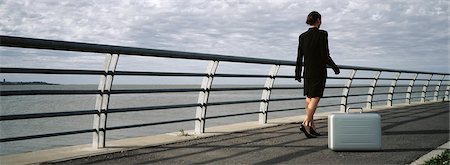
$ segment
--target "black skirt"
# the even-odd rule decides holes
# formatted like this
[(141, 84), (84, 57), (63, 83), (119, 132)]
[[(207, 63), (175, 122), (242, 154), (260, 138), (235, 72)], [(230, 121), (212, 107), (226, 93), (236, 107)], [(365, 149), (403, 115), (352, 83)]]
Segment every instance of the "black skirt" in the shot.
[(317, 97), (322, 97), (323, 95), (326, 82), (326, 79), (321, 79), (305, 78), (304, 81), (304, 96), (306, 96), (310, 98)]

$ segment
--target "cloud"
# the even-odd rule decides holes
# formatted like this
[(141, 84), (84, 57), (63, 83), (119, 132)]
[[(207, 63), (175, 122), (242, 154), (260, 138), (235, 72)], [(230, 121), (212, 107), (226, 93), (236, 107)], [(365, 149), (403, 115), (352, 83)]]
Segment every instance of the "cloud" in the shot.
[[(381, 1), (373, 0), (353, 0), (347, 1), (329, 0), (325, 1), (311, 0), (298, 1), (294, 0), (221, 0), (207, 1), (203, 0), (183, 1), (172, 0), (112, 1), (68, 1), (48, 0), (36, 1), (14, 0), (5, 0), (0, 2), (0, 27), (0, 34), (61, 40), (174, 50), (287, 60), (296, 60), (297, 36), (308, 28), (304, 22), (306, 15), (313, 10), (321, 12), (323, 19), (322, 28), (329, 32), (329, 40), (332, 56), (338, 64), (443, 72), (449, 72), (449, 46), (448, 3), (443, 0), (434, 1), (416, 0)], [(23, 50), (0, 48), (2, 62), (0, 66), (21, 66), (26, 63), (28, 67), (59, 66), (55, 63), (77, 63), (70, 67), (97, 68), (98, 62), (91, 62), (102, 57), (94, 54), (49, 52), (36, 51), (30, 54)], [(135, 70), (137, 65), (143, 70), (165, 67), (170, 60), (158, 59), (146, 60), (146, 64), (134, 58), (124, 59), (120, 68), (124, 70)], [(193, 62), (184, 64), (180, 62), (179, 65), (196, 66)], [(29, 59), (41, 61), (33, 63)], [(266, 73), (265, 69), (260, 73)]]

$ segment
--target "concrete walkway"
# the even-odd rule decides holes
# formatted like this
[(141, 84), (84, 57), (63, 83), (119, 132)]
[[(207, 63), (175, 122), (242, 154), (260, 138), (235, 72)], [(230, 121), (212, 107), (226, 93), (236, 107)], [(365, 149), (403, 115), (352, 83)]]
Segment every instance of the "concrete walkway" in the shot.
[[(298, 124), (286, 124), (239, 132), (175, 143), (101, 155), (57, 162), (47, 162), (58, 164), (408, 164), (445, 143), (449, 140), (449, 102), (436, 103), (395, 108), (377, 111), (382, 116), (383, 142), (383, 150), (376, 152), (335, 152), (327, 149), (327, 136), (308, 140), (303, 134), (299, 134)], [(318, 129), (323, 134), (327, 135), (327, 118), (316, 121)]]

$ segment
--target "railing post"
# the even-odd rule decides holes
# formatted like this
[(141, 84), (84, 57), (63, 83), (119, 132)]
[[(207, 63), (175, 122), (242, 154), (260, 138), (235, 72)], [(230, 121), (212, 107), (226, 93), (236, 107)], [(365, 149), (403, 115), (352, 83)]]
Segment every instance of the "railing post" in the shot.
[(345, 112), (347, 108), (348, 97), (350, 90), (351, 85), (354, 77), (357, 71), (356, 69), (353, 69), (350, 75), (349, 79), (346, 84), (343, 90), (341, 101), (341, 106), (340, 110), (341, 112)]
[(107, 54), (105, 58), (104, 69), (105, 73), (100, 78), (98, 89), (101, 93), (97, 95), (95, 108), (98, 112), (94, 117), (94, 121), (93, 126), (95, 130), (93, 134), (93, 148), (105, 148), (106, 139), (106, 134), (107, 112), (109, 105), (110, 93), (113, 81), (114, 73), (116, 69), (119, 57), (119, 54)]
[(438, 101), (440, 87), (442, 83), (445, 78), (446, 75), (442, 75), (442, 78), (441, 79), (435, 88), (434, 97), (434, 101)]
[(263, 124), (267, 123), (268, 110), (269, 106), (269, 102), (271, 94), (271, 92), (275, 79), (275, 77), (279, 71), (280, 65), (273, 65), (269, 73), (269, 77), (266, 79), (265, 88), (262, 93), (262, 97), (261, 98), (262, 102), (260, 104), (260, 111), (261, 113), (259, 115), (259, 124)]
[(450, 100), (449, 96), (450, 90), (450, 81), (449, 81), (446, 89), (445, 94), (444, 100), (447, 101), (449, 101)]
[(389, 88), (389, 92), (387, 100), (387, 106), (392, 106), (393, 104), (393, 99), (395, 91), (395, 88), (399, 78), (401, 74), (401, 72), (398, 72), (395, 76), (394, 80), (391, 83), (391, 87)]
[(374, 79), (372, 83), (370, 88), (369, 88), (367, 100), (366, 107), (366, 109), (372, 109), (373, 103), (373, 99), (374, 93), (376, 86), (378, 80), (380, 76), (382, 71), (377, 71), (375, 74)]
[(203, 89), (199, 94), (198, 103), (199, 105), (196, 110), (196, 118), (199, 119), (195, 121), (195, 132), (196, 134), (200, 134), (205, 132), (205, 125), (206, 121), (205, 116), (206, 118), (207, 105), (209, 97), (210, 91), (213, 81), (214, 75), (218, 67), (219, 61), (210, 61), (207, 68), (206, 73), (206, 77), (204, 77), (201, 86), (202, 90)]
[(407, 87), (406, 100), (406, 104), (411, 104), (411, 100), (412, 92), (415, 82), (419, 74), (417, 72), (413, 77), (409, 84), (408, 89)]
[(433, 74), (431, 74), (429, 78), (425, 84), (424, 85), (422, 89), (421, 100), (421, 102), (425, 102), (426, 100), (426, 94), (429, 83), (431, 80), (433, 76)]

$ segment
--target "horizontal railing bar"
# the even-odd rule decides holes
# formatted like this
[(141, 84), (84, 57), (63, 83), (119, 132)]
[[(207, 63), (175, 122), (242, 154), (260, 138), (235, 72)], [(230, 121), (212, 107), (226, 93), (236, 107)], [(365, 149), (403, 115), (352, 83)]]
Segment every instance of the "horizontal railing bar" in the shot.
[[(296, 86), (292, 86), (290, 87), (274, 87), (270, 89), (275, 90), (281, 90), (296, 89), (304, 89), (304, 87), (302, 86), (294, 87)], [(343, 86), (326, 86), (325, 88), (327, 89), (338, 88), (346, 88)]]
[(199, 120), (196, 118), (191, 118), (187, 119), (173, 120), (169, 121), (157, 122), (152, 123), (138, 124), (122, 126), (118, 126), (106, 128), (106, 130), (113, 130), (124, 129), (140, 127), (151, 126), (155, 125), (159, 125), (175, 123), (186, 122), (190, 121), (194, 121)]
[(327, 86), (325, 88), (332, 89), (339, 88), (337, 89), (342, 88), (347, 88), (344, 86)]
[(139, 89), (121, 90), (112, 90), (108, 93), (113, 94), (142, 94), (159, 93), (170, 93), (187, 92), (196, 92), (203, 91), (203, 89), (199, 88), (176, 88), (172, 89)]
[(356, 94), (348, 95), (348, 97), (354, 97), (362, 96), (366, 96), (370, 95), (367, 93), (363, 93), (365, 94)]
[(282, 98), (274, 99), (270, 99), (271, 102), (276, 101), (287, 101), (298, 100), (302, 100), (307, 98), (305, 97), (294, 97), (292, 98)]
[[(113, 90), (109, 93), (113, 94), (117, 94), (134, 93), (165, 93), (184, 92), (195, 92), (204, 91), (204, 89), (198, 88), (182, 88), (178, 89), (143, 89), (123, 90)], [(236, 91), (255, 90), (262, 90), (267, 88), (257, 87), (249, 87), (245, 88), (241, 87), (237, 87), (235, 88), (213, 88), (208, 90), (211, 91)]]
[[(413, 79), (407, 78), (401, 78), (397, 79), (393, 78), (381, 77), (383, 78), (378, 78), (378, 80), (397, 80), (406, 81), (410, 81)], [(351, 79), (362, 80), (372, 80), (375, 78), (371, 77), (355, 77)], [(327, 77), (327, 79), (350, 79), (347, 77), (339, 77), (329, 76), (331, 77)], [(283, 76), (283, 78), (295, 78), (295, 76)], [(416, 81), (428, 81), (428, 79), (416, 79)], [(432, 79), (429, 81), (442, 81), (439, 79)], [(450, 81), (450, 80), (441, 80), (444, 81)], [(280, 76), (273, 76), (278, 78)]]
[[(416, 81), (428, 81), (428, 79), (416, 79)], [(442, 79), (430, 79), (430, 81), (441, 81), (441, 80)], [(442, 81), (450, 81), (450, 80), (442, 80)]]
[[(378, 78), (378, 80), (397, 80), (394, 78), (386, 78), (382, 77), (384, 78)], [(373, 79), (373, 78), (372, 77), (372, 79)]]
[(241, 116), (255, 114), (263, 113), (259, 111), (256, 112), (252, 112), (242, 113), (233, 114), (225, 115), (213, 116), (209, 117), (205, 117), (205, 119), (212, 119), (221, 118), (228, 117)]
[[(371, 87), (373, 86), (367, 85), (352, 85), (351, 88), (366, 88)], [(377, 85), (379, 86), (374, 86), (377, 87), (391, 87), (394, 85)], [(396, 85), (396, 87), (409, 87), (409, 85)], [(423, 87), (419, 85), (415, 85), (417, 86), (413, 86), (416, 87)], [(341, 87), (344, 88), (346, 87)]]
[[(101, 91), (97, 90), (19, 90), (15, 91), (1, 91), (0, 96), (10, 96), (31, 95), (73, 95), (96, 94), (101, 94)], [(203, 89), (197, 88), (181, 88), (179, 89), (142, 89), (120, 90), (113, 90), (109, 92), (105, 92), (102, 94), (133, 94), (154, 93), (165, 93), (188, 92), (196, 92), (203, 91)], [(263, 90), (267, 88), (257, 87), (245, 88), (239, 87), (241, 88), (214, 88), (209, 91), (236, 91), (243, 90), (241, 91), (248, 90)], [(271, 89), (277, 89), (279, 90), (284, 89), (303, 89), (303, 87), (276, 87)], [(351, 88), (366, 88), (371, 86), (354, 86)], [(325, 87), (330, 89), (333, 88), (343, 88), (345, 87), (333, 86)], [(423, 91), (414, 91), (410, 93), (419, 93)], [(432, 90), (427, 90), (427, 92), (432, 92), (436, 91), (429, 88)], [(374, 93), (377, 94), (390, 94), (388, 93)], [(405, 92), (394, 92), (397, 93), (407, 93)], [(406, 86), (399, 86), (402, 87), (408, 87)]]
[[(18, 90), (16, 91), (2, 91), (0, 92), (0, 96), (8, 96), (29, 95), (67, 95), (90, 94), (101, 94), (101, 91), (97, 90)], [(119, 90), (112, 90), (109, 92), (103, 92), (103, 94), (133, 94), (154, 93), (165, 93), (188, 92), (196, 92), (203, 91), (203, 89), (199, 88), (178, 88), (180, 89), (174, 88), (176, 89), (141, 89)], [(262, 90), (267, 88), (265, 88), (260, 87), (244, 88), (240, 87), (242, 88), (214, 88), (209, 90), (212, 91), (228, 91), (249, 90)]]
[(327, 98), (334, 98), (343, 97), (343, 95), (333, 95), (329, 96), (325, 96), (321, 97), (322, 99)]
[[(371, 87), (373, 86), (365, 85), (352, 85), (351, 88), (362, 88)], [(383, 88), (384, 87), (393, 87), (393, 85), (379, 85), (375, 86), (376, 88), (379, 87)], [(409, 87), (409, 85), (396, 85), (396, 87)], [(415, 87), (422, 87), (422, 85), (414, 85), (416, 86), (412, 86)], [(346, 87), (341, 87), (344, 88)]]
[[(375, 93), (372, 95), (385, 95), (390, 94), (392, 93), (387, 92), (385, 93)], [(394, 95), (399, 94), (403, 94), (410, 93), (406, 91), (403, 92), (395, 92), (393, 93)], [(412, 93), (413, 93), (415, 92), (410, 92)], [(417, 91), (416, 93), (418, 93)]]
[[(393, 78), (380, 78), (377, 80), (399, 80), (406, 81), (410, 81), (413, 79), (405, 78), (401, 78), (397, 79)], [(415, 79), (415, 81), (428, 81), (428, 79)], [(430, 81), (442, 81), (439, 79), (440, 80), (435, 79), (431, 79)], [(355, 78), (353, 79), (357, 79), (359, 78)], [(373, 79), (372, 77), (371, 79)]]
[[(353, 80), (374, 80), (374, 78), (372, 77), (354, 77)], [(380, 79), (380, 78), (379, 77), (379, 79)]]
[(398, 94), (402, 94), (411, 93), (409, 92), (406, 91), (402, 92), (396, 92), (392, 93), (395, 95)]
[[(114, 54), (129, 55), (148, 56), (170, 58), (190, 59), (201, 60), (223, 61), (248, 63), (271, 64), (295, 66), (297, 62), (293, 61), (288, 61), (268, 59), (254, 58), (212, 54), (187, 52), (163, 50), (132, 47), (86, 43), (51, 40), (10, 36), (0, 35), (0, 46), (25, 48), (44, 49), (69, 51), (84, 52), (103, 53)], [(367, 67), (363, 67), (339, 65), (339, 68), (344, 69), (350, 69), (374, 71), (394, 72), (427, 74), (444, 75), (450, 75), (447, 73), (425, 72), (402, 70)]]
[(182, 77), (203, 77), (207, 75), (203, 73), (184, 73), (166, 72), (148, 72), (130, 71), (116, 71), (115, 70), (114, 75), (132, 76), (173, 76), (173, 77), (177, 76)]
[(366, 71), (376, 71), (391, 72), (412, 73), (427, 74), (444, 75), (450, 75), (447, 73), (429, 72), (424, 72), (416, 71), (406, 70), (388, 69), (381, 68), (369, 67), (357, 67), (345, 66), (339, 65), (338, 67), (341, 69), (352, 69)]
[(259, 87), (246, 87), (248, 88), (241, 87), (238, 87), (234, 88), (213, 88), (208, 91), (238, 91), (253, 90), (263, 90), (267, 88)]
[[(428, 81), (428, 79), (417, 79), (414, 81)], [(431, 81), (431, 80), (430, 79), (430, 81)]]
[[(396, 87), (408, 87), (410, 86), (405, 84), (403, 85), (396, 85)], [(418, 87), (420, 86), (415, 86)], [(414, 87), (414, 86), (413, 85), (413, 87)]]
[[(435, 92), (435, 91), (434, 87), (428, 87), (428, 90), (425, 92)], [(446, 90), (440, 90), (438, 91), (444, 92)]]
[(386, 92), (382, 93), (375, 93), (372, 95), (384, 95), (391, 94), (389, 92)]
[(54, 112), (44, 113), (26, 114), (8, 115), (6, 115), (0, 116), (0, 121), (13, 120), (27, 119), (44, 118), (55, 117), (72, 116), (87, 115), (96, 114), (99, 112), (96, 110), (84, 110), (82, 111), (78, 111), (60, 112)]
[(293, 87), (273, 87), (270, 89), (275, 90), (282, 90), (297, 89), (304, 89), (304, 87), (300, 86), (294, 87), (296, 86), (291, 86)]
[(364, 104), (368, 102), (366, 101), (363, 101), (359, 102), (355, 102), (347, 103), (347, 105), (359, 104), (363, 104), (364, 102)]
[(0, 67), (0, 73), (15, 73), (34, 74), (70, 74), (85, 75), (101, 75), (105, 74), (105, 71), (95, 70), (87, 70), (61, 69), (50, 69), (30, 68), (14, 68), (4, 67)]
[(185, 108), (201, 106), (199, 105), (201, 104), (195, 103), (191, 104), (187, 104), (169, 105), (156, 106), (142, 107), (122, 108), (114, 108), (108, 109), (108, 112), (106, 113), (117, 113), (128, 112), (145, 111), (157, 110), (170, 109)]
[(317, 106), (319, 108), (330, 107), (343, 105), (341, 104), (331, 104), (327, 105), (323, 105)]
[(262, 102), (264, 100), (260, 100), (261, 99), (257, 100), (247, 100), (237, 101), (233, 101), (217, 102), (209, 103), (206, 105), (211, 106), (226, 105), (237, 104), (252, 103)]
[[(416, 97), (411, 97), (411, 99), (423, 98), (421, 97), (423, 96), (414, 96)], [(427, 96), (429, 97), (425, 97), (428, 98), (433, 96)]]
[[(364, 85), (358, 86), (352, 85), (351, 88), (369, 88), (373, 86), (368, 85)], [(345, 88), (344, 86), (343, 88)]]
[(53, 137), (57, 136), (70, 135), (77, 134), (88, 133), (96, 131), (95, 129), (87, 129), (83, 130), (71, 131), (55, 133), (43, 134), (36, 135), (24, 136), (16, 137), (6, 138), (0, 139), (0, 142), (8, 142), (15, 141), (26, 140), (40, 138)]
[[(179, 89), (146, 89), (126, 90), (114, 90), (109, 93), (113, 94), (132, 93), (159, 93), (178, 92), (193, 92), (204, 91), (204, 89), (198, 88), (181, 88)], [(207, 90), (210, 91), (237, 91), (256, 90), (263, 90), (267, 88), (259, 87), (245, 87), (247, 88), (242, 87), (238, 87), (234, 88), (232, 87), (230, 88), (214, 88)]]
[[(295, 78), (295, 76), (283, 75), (277, 75), (272, 77), (279, 78)], [(302, 76), (302, 78), (303, 78), (303, 77)]]
[(214, 77), (238, 77), (253, 78), (266, 78), (271, 76), (265, 75), (258, 75), (242, 74), (215, 74)]
[[(393, 78), (389, 78), (385, 77), (387, 78), (380, 78), (377, 80), (395, 80), (410, 81), (414, 79), (406, 78), (401, 78), (397, 79)], [(415, 81), (428, 81), (428, 79), (415, 79)], [(432, 79), (429, 81), (441, 81), (440, 79)], [(375, 79), (373, 78), (367, 78), (370, 79)], [(446, 81), (447, 80), (442, 80), (442, 81)], [(357, 79), (359, 78), (355, 78), (353, 79)]]
[(331, 77), (327, 77), (327, 79), (350, 79), (347, 77), (337, 77), (329, 76)]
[(424, 91), (413, 91), (410, 93), (422, 93)]
[(79, 95), (86, 94), (99, 94), (102, 92), (98, 90), (16, 90), (13, 91), (2, 91), (0, 92), (0, 96), (10, 96), (29, 95), (76, 95), (81, 94)]
[[(441, 80), (442, 79), (430, 79), (430, 81), (441, 81)], [(416, 79), (417, 82), (417, 80), (422, 81), (428, 81), (428, 79)], [(442, 80), (442, 81), (450, 81), (450, 80)], [(431, 85), (431, 84), (430, 83), (430, 85)]]
[(379, 85), (375, 86), (376, 88), (381, 87), (381, 88), (386, 87), (392, 87), (392, 85)]
[(301, 108), (294, 108), (286, 109), (272, 110), (267, 111), (269, 112), (277, 112), (290, 111), (297, 110), (306, 109), (303, 107), (299, 107)]
[[(410, 81), (414, 79), (409, 78), (399, 78), (396, 80), (403, 81)], [(417, 80), (417, 79), (416, 78), (416, 80)]]
[[(0, 73), (11, 73), (32, 74), (60, 74), (81, 75), (102, 75), (106, 74), (111, 75), (114, 73), (110, 72), (105, 73), (105, 71), (97, 70), (85, 70), (63, 69), (50, 69), (28, 68), (13, 68), (1, 67), (0, 69)], [(151, 72), (129, 71), (116, 71), (115, 70), (114, 75), (136, 76), (182, 76), (187, 77), (185, 76), (194, 77), (203, 77), (207, 75), (203, 73), (185, 73), (163, 72)]]
[[(73, 95), (94, 94), (101, 94), (101, 91), (97, 90), (16, 90), (12, 91), (1, 91), (0, 96), (8, 96), (31, 95)], [(165, 93), (188, 92), (198, 92), (204, 90), (200, 88), (180, 88), (178, 89), (142, 89), (120, 90), (113, 90), (109, 92), (105, 92), (102, 94), (123, 94), (156, 93)], [(249, 87), (245, 88), (239, 87), (237, 88), (214, 88), (209, 91), (229, 91), (250, 90), (263, 90), (267, 88), (259, 87)], [(286, 89), (303, 89), (303, 87), (275, 87), (271, 89), (279, 89), (277, 90)], [(352, 88), (366, 88), (372, 86), (352, 86)], [(329, 86), (328, 89), (335, 88), (345, 88), (338, 86)], [(431, 89), (432, 87), (428, 87), (431, 88), (426, 92), (433, 92), (436, 90)], [(408, 87), (408, 85), (402, 85), (396, 87)], [(410, 93), (419, 93), (423, 91), (414, 91)], [(390, 94), (388, 93), (374, 93), (377, 94)], [(406, 92), (394, 92), (397, 93), (408, 93)], [(385, 87), (391, 87), (389, 86), (382, 86)], [(421, 87), (420, 85), (416, 87)]]

